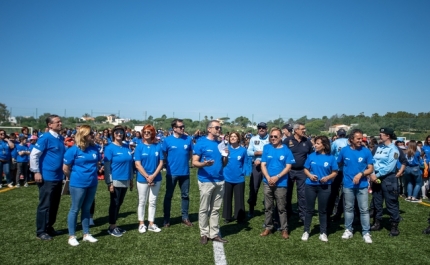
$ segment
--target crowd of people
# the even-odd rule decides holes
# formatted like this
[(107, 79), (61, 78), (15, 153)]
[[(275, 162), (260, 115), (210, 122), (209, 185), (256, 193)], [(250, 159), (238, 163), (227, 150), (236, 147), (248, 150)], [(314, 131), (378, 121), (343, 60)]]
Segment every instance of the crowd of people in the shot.
[[(371, 232), (382, 230), (383, 201), (390, 216), (390, 236), (400, 235), (398, 225), (401, 220), (399, 206), (400, 197), (413, 204), (427, 198), (430, 145), (430, 134), (423, 143), (411, 140), (407, 144), (398, 140), (392, 128), (381, 128), (379, 139), (367, 138), (361, 130), (353, 129), (349, 134), (341, 128), (331, 140), (325, 136), (307, 137), (305, 124), (286, 124), (281, 128), (269, 128), (263, 121), (257, 125), (257, 134), (233, 132), (223, 134), (220, 120), (209, 121), (206, 131), (187, 135), (182, 119), (174, 119), (171, 123), (171, 129), (164, 132), (146, 124), (140, 132), (118, 125), (112, 128), (96, 131), (86, 124), (72, 129), (62, 128), (61, 118), (55, 114), (46, 118), (47, 129), (42, 133), (34, 130), (30, 135), (28, 127), (23, 127), (20, 133), (7, 133), (0, 129), (0, 176), (6, 176), (6, 185), (10, 188), (28, 187), (29, 181), (34, 181), (39, 189), (39, 201), (36, 217), (36, 237), (42, 240), (50, 240), (59, 233), (54, 228), (64, 183), (68, 185), (72, 202), (67, 219), (69, 234), (68, 243), (72, 246), (79, 246), (76, 234), (77, 220), (80, 210), (84, 241), (94, 243), (99, 241), (90, 234), (90, 225), (94, 224), (95, 196), (100, 178), (105, 180), (110, 197), (108, 234), (119, 238), (127, 232), (117, 225), (118, 216), (127, 192), (136, 186), (138, 191), (137, 228), (138, 233), (162, 231), (155, 222), (156, 206), (164, 171), (166, 190), (163, 203), (163, 230), (171, 226), (171, 206), (175, 187), (179, 186), (181, 197), (181, 218), (184, 225), (189, 227), (194, 226), (189, 216), (190, 167), (196, 167), (200, 200), (198, 218), (201, 244), (206, 245), (209, 240), (226, 243), (219, 230), (220, 209), (223, 205), (222, 217), (225, 223), (235, 222), (242, 223), (256, 215), (257, 197), (261, 185), (263, 185), (264, 229), (259, 235), (265, 237), (279, 230), (282, 238), (289, 239), (289, 219), (296, 214), (303, 225), (302, 241), (310, 239), (312, 218), (318, 201), (319, 231), (319, 240), (327, 242), (329, 225), (344, 216), (345, 228), (342, 239), (353, 238), (353, 221), (359, 219), (364, 243), (372, 243)], [(245, 178), (250, 174), (247, 212), (245, 206)], [(294, 185), (297, 191), (297, 211), (293, 210), (292, 199)], [(430, 235), (430, 226), (422, 232)]]

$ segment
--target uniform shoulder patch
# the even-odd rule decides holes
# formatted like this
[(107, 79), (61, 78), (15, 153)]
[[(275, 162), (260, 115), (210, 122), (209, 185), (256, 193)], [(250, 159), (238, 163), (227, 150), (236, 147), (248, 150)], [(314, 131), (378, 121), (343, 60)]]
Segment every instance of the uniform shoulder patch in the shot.
[(396, 151), (394, 154), (394, 159), (398, 159), (399, 155)]

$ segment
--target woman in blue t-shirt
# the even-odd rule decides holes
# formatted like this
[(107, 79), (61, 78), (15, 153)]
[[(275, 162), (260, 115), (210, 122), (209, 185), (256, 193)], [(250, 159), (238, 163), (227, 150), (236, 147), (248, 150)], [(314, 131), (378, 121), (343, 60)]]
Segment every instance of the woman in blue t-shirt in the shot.
[[(146, 230), (154, 232), (159, 232), (162, 230), (154, 223), (156, 208), (156, 203), (161, 184), (162, 177), (160, 172), (163, 167), (163, 162), (164, 156), (161, 148), (161, 144), (155, 142), (156, 133), (155, 128), (151, 125), (145, 125), (142, 131), (143, 138), (141, 142), (137, 144), (134, 154), (135, 165), (137, 169), (137, 187), (139, 195), (138, 210), (139, 232), (145, 234)], [(145, 217), (145, 208), (147, 200), (149, 201), (148, 210), (148, 218), (149, 224), (147, 228), (144, 223)]]
[(24, 187), (28, 187), (29, 175), (29, 158), (30, 152), (29, 148), (26, 143), (27, 143), (27, 136), (23, 135), (19, 137), (19, 144), (14, 146), (16, 147), (15, 148), (13, 152), (13, 156), (17, 163), (16, 185), (16, 187), (20, 187), (20, 180), (24, 180)]
[[(228, 147), (229, 151), (228, 160), (228, 164), (224, 167), (223, 172), (225, 178), (223, 204), (223, 217), (227, 223), (235, 219), (237, 222), (241, 222), (245, 221), (245, 204), (244, 200), (245, 184), (244, 169), (246, 158), (246, 149), (239, 145), (241, 138), (240, 134), (236, 132), (233, 132), (228, 136), (230, 145)], [(232, 205), (233, 195), (234, 197), (234, 215), (232, 219)]]
[(94, 243), (98, 241), (89, 232), (90, 210), (92, 204), (94, 200), (98, 184), (97, 173), (98, 164), (101, 159), (100, 154), (94, 144), (94, 135), (89, 125), (82, 125), (77, 131), (75, 137), (75, 145), (67, 149), (64, 158), (63, 169), (66, 179), (70, 179), (69, 186), (72, 204), (68, 216), (68, 222), (69, 238), (68, 242), (71, 246), (75, 246), (79, 245), (75, 233), (77, 222), (77, 217), (80, 209), (81, 211), (81, 222), (83, 230), (83, 241)]
[(133, 188), (133, 172), (132, 168), (133, 162), (133, 158), (130, 150), (128, 146), (123, 144), (123, 140), (125, 139), (125, 129), (120, 125), (118, 125), (113, 128), (112, 139), (112, 143), (105, 146), (104, 155), (104, 159), (105, 181), (108, 186), (108, 189), (110, 193), (109, 220), (109, 224), (108, 233), (113, 236), (117, 237), (121, 237), (126, 231), (116, 225), (116, 223), (119, 213), (119, 211), (125, 197), (128, 187)]
[(418, 198), (417, 198), (420, 190), (422, 181), (420, 167), (422, 164), (422, 160), (415, 141), (411, 140), (408, 144), (408, 147), (405, 154), (408, 162), (405, 169), (403, 177), (405, 181), (405, 186), (407, 187), (407, 191), (408, 197), (404, 200), (412, 202), (419, 202)]
[(309, 237), (311, 223), (314, 212), (316, 199), (318, 199), (318, 209), (320, 225), (320, 234), (319, 239), (324, 242), (328, 242), (327, 233), (327, 204), (330, 196), (332, 179), (334, 179), (337, 175), (338, 169), (338, 165), (335, 157), (331, 155), (331, 151), (330, 140), (325, 136), (319, 136), (315, 138), (315, 145), (314, 143), (315, 152), (308, 156), (304, 166), (304, 172), (308, 178), (306, 179), (305, 186), (306, 212), (304, 224), (304, 232), (302, 236), (302, 241), (307, 241)]

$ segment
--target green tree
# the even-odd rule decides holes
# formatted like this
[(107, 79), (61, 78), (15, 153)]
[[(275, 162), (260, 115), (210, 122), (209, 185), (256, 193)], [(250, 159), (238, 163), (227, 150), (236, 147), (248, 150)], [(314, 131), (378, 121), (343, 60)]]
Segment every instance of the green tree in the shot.
[(101, 123), (106, 121), (107, 119), (107, 117), (105, 116), (99, 116), (95, 117), (95, 122)]
[(10, 113), (7, 108), (7, 107), (4, 103), (0, 103), (0, 122), (7, 122), (9, 117), (10, 117)]

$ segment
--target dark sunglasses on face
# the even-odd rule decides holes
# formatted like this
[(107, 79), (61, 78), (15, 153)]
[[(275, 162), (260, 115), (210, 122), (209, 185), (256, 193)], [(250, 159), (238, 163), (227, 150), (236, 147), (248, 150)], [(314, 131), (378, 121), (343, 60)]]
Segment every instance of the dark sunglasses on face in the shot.
[(186, 127), (182, 125), (183, 126), (175, 126), (175, 128), (184, 129)]
[(144, 131), (143, 134), (151, 134), (151, 131)]
[(277, 139), (279, 137), (276, 135), (270, 135), (271, 140), (272, 138)]
[(216, 130), (222, 130), (222, 127), (220, 126), (213, 126), (215, 127), (211, 127), (214, 128)]
[(113, 133), (120, 135), (124, 135), (124, 131), (120, 130), (118, 130)]
[(266, 127), (258, 127), (257, 126), (258, 130), (264, 129), (262, 130), (266, 130)]

